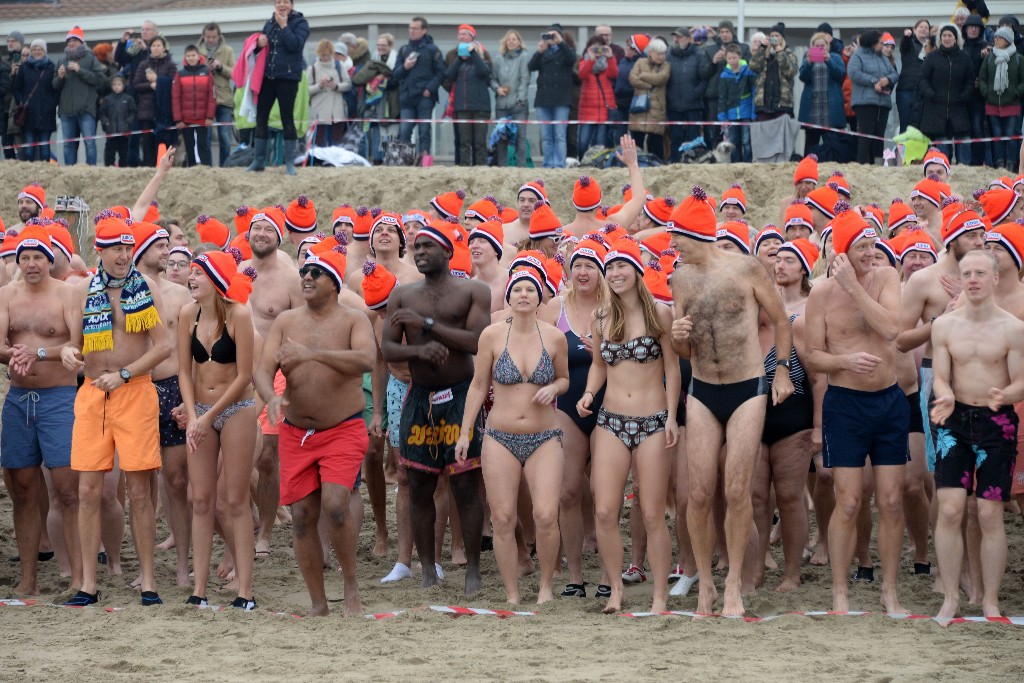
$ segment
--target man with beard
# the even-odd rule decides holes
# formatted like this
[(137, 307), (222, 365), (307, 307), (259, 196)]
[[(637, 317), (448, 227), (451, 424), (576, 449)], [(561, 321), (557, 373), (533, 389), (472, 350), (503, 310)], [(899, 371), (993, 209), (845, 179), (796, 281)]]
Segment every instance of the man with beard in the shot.
[(20, 222), (9, 227), (8, 230), (12, 230), (16, 233), (20, 233), (27, 222), (33, 218), (38, 218), (46, 204), (46, 193), (44, 188), (37, 183), (31, 183), (19, 192), (17, 198), (17, 205), (19, 220)]

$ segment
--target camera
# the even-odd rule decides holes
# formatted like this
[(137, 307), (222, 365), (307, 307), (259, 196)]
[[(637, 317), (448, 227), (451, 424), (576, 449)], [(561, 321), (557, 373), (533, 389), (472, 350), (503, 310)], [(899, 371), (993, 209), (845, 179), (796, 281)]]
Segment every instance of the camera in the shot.
[(769, 39), (770, 44), (773, 46), (778, 45), (779, 41), (778, 37), (772, 35)]
[(541, 34), (541, 39), (547, 41), (553, 41), (555, 38), (556, 34), (553, 32), (548, 32)]

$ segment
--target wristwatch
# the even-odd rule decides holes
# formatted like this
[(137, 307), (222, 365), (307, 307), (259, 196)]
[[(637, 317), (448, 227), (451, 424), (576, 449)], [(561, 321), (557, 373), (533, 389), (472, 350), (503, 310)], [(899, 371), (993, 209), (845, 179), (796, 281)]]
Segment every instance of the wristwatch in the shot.
[(424, 317), (422, 328), (424, 333), (426, 333), (430, 331), (434, 325), (434, 320), (430, 317)]
[(47, 357), (47, 353), (45, 347), (40, 347), (37, 351), (37, 359), (41, 361), (45, 360)]
[(125, 368), (121, 368), (119, 371), (119, 375), (126, 384), (131, 378), (131, 372)]
[(790, 363), (789, 359), (783, 359), (776, 362), (777, 367), (782, 367), (787, 369), (787, 371), (791, 369), (790, 367)]

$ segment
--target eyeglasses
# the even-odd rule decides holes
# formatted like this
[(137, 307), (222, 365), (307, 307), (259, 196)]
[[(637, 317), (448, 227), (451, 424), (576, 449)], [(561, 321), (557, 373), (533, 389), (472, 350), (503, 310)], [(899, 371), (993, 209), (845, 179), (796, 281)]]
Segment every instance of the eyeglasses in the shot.
[(177, 260), (169, 260), (167, 264), (167, 268), (178, 269), (187, 269), (189, 266), (189, 261)]
[(319, 279), (324, 274), (323, 270), (315, 266), (311, 266), (307, 265), (302, 267), (299, 271), (300, 277), (304, 278), (308, 275), (314, 281)]

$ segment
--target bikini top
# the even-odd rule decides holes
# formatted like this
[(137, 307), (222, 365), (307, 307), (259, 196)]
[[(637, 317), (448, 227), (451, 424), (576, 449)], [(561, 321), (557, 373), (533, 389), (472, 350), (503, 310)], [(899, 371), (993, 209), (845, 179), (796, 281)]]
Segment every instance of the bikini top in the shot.
[[(601, 342), (600, 349), (601, 356), (604, 362), (613, 366), (624, 360), (632, 360), (638, 363), (646, 363), (654, 361), (662, 357), (662, 350), (659, 340), (649, 335), (644, 335), (630, 340), (622, 344), (609, 341), (605, 339)], [(601, 333), (603, 337), (603, 318), (600, 323)]]
[(493, 367), (492, 376), (493, 381), (502, 385), (513, 385), (527, 383), (542, 386), (550, 384), (555, 380), (555, 372), (552, 360), (543, 343), (543, 339), (538, 326), (537, 331), (541, 337), (542, 353), (536, 367), (528, 380), (523, 378), (522, 373), (511, 357), (508, 350), (508, 343), (511, 330), (511, 324), (506, 339), (506, 344), (503, 352)]
[(193, 359), (200, 364), (210, 361), (220, 364), (234, 364), (236, 360), (236, 348), (235, 343), (229, 334), (225, 323), (220, 337), (212, 346), (211, 352), (208, 352), (198, 338), (197, 333), (201, 313), (201, 309), (197, 313), (196, 321), (192, 331), (191, 351)]

